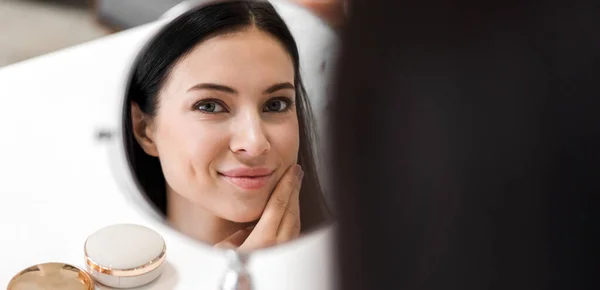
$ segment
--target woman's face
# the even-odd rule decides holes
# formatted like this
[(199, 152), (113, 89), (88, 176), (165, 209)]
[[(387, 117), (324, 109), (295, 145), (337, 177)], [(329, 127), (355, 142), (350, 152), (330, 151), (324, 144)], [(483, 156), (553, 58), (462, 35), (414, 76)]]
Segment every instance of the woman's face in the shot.
[(147, 128), (148, 144), (142, 146), (147, 153), (159, 158), (168, 185), (175, 193), (200, 206), (219, 217), (236, 222), (249, 222), (259, 218), (271, 193), (287, 168), (296, 164), (299, 147), (299, 127), (295, 106), (294, 69), (291, 57), (280, 43), (269, 35), (256, 29), (249, 29), (244, 31), (215, 37), (202, 42), (176, 64), (160, 92), (157, 114)]

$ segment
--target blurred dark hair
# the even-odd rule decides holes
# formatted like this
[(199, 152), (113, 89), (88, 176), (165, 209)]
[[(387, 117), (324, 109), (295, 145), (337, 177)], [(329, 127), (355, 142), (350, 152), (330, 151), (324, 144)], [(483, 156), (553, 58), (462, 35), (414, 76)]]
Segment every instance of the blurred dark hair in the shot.
[(165, 80), (176, 63), (202, 41), (214, 36), (243, 30), (250, 27), (254, 27), (269, 34), (281, 42), (292, 58), (295, 72), (295, 78), (297, 115), (299, 120), (300, 144), (298, 162), (305, 171), (305, 175), (300, 195), (301, 221), (303, 232), (324, 225), (329, 219), (329, 212), (325, 202), (316, 169), (314, 153), (314, 121), (309, 101), (300, 74), (299, 52), (294, 38), (283, 20), (272, 5), (265, 1), (223, 1), (196, 8), (180, 16), (165, 26), (149, 43), (142, 52), (136, 63), (128, 91), (123, 113), (124, 139), (126, 143), (127, 156), (129, 164), (139, 187), (153, 205), (166, 216), (166, 185), (159, 159), (146, 154), (135, 139), (132, 129), (131, 102), (137, 103), (142, 111), (151, 116), (156, 116), (157, 112), (159, 92)]
[(333, 188), (339, 222), (336, 250), (339, 290), (380, 289), (424, 290), (433, 289), (600, 289), (600, 122), (600, 49), (598, 1), (516, 1), (404, 1), (370, 0), (353, 2), (351, 17), (342, 37), (342, 51), (333, 109), (333, 160), (337, 169), (333, 172)]

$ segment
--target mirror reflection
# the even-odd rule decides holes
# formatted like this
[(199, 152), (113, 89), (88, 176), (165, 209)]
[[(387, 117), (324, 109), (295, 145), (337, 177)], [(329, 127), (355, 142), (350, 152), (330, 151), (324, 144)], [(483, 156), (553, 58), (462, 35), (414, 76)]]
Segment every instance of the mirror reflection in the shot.
[(138, 57), (131, 74), (124, 111), (124, 136), (129, 164), (140, 189), (171, 226), (187, 235), (216, 247), (252, 250), (277, 245), (294, 239), (331, 223), (332, 215), (325, 198), (317, 169), (317, 155), (315, 149), (316, 126), (300, 66), (302, 62), (297, 42), (286, 23), (272, 3), (265, 1), (220, 1), (195, 7), (168, 23), (152, 38)]

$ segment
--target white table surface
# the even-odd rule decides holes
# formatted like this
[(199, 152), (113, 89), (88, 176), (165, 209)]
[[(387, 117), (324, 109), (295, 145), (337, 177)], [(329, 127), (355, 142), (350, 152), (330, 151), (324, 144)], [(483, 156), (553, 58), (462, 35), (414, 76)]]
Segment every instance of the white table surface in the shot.
[[(5, 287), (14, 274), (31, 265), (46, 262), (63, 262), (84, 268), (83, 244), (88, 235), (104, 226), (116, 223), (135, 223), (147, 226), (161, 233), (167, 242), (168, 267), (158, 280), (140, 289), (216, 289), (226, 265), (223, 255), (207, 246), (192, 241), (151, 218), (127, 198), (115, 175), (106, 146), (94, 138), (98, 128), (115, 126), (119, 121), (117, 117), (126, 73), (134, 55), (160, 24), (153, 23), (0, 69), (0, 250), (0, 288)], [(256, 289), (332, 289), (334, 285), (332, 265), (332, 249), (333, 231), (328, 229), (291, 243), (256, 253), (249, 266)], [(290, 25), (298, 40), (302, 55), (314, 53), (327, 48), (329, 44), (319, 42), (319, 37), (330, 37), (327, 31), (320, 34), (310, 30), (321, 24), (304, 21), (304, 25)], [(313, 96), (322, 97), (321, 89), (327, 83), (317, 78), (307, 81), (308, 90)], [(308, 63), (304, 68), (309, 75), (318, 70), (319, 64)], [(318, 114), (324, 104), (317, 101), (314, 108)], [(108, 289), (100, 285), (97, 289)]]

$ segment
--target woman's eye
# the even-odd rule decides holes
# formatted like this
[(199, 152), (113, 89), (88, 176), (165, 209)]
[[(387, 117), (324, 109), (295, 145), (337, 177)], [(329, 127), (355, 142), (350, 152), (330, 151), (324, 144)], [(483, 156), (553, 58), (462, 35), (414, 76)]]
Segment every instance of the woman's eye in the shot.
[(197, 105), (196, 108), (201, 111), (208, 113), (220, 113), (225, 111), (225, 107), (220, 104), (216, 102), (211, 101), (209, 102), (204, 102)]
[(264, 110), (267, 112), (283, 112), (288, 110), (290, 105), (290, 101), (281, 99), (277, 99), (273, 100), (270, 100), (266, 105)]

